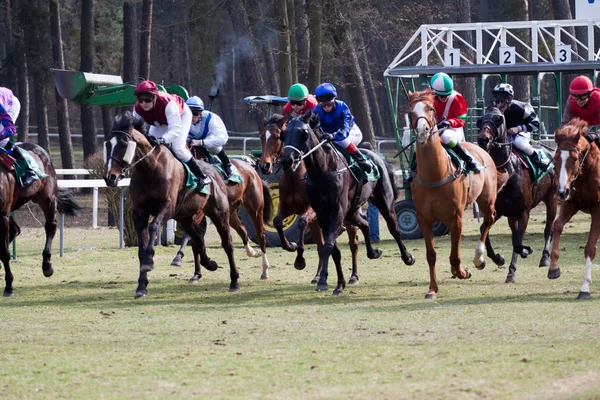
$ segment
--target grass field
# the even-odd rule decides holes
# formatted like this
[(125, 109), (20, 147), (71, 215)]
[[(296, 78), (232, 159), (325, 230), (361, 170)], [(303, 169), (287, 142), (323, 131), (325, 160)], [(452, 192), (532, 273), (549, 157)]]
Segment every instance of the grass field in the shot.
[[(596, 338), (600, 325), (599, 289), (592, 284), (592, 301), (576, 301), (584, 271), (583, 253), (590, 217), (580, 213), (567, 227), (561, 243), (561, 279), (547, 280), (547, 268), (537, 268), (542, 247), (542, 213), (534, 213), (526, 240), (536, 251), (526, 260), (519, 260), (516, 284), (504, 285), (507, 268), (498, 268), (489, 261), (487, 268), (466, 281), (452, 280), (448, 263), (449, 237), (437, 238), (439, 291), (437, 300), (424, 300), (429, 282), (423, 240), (406, 242), (417, 261), (413, 267), (404, 266), (388, 233), (382, 231), (384, 255), (378, 260), (369, 260), (360, 246), (360, 285), (347, 287), (342, 297), (316, 292), (309, 282), (315, 272), (316, 250), (309, 245), (307, 270), (295, 271), (292, 254), (270, 248), (271, 280), (260, 281), (260, 259), (248, 259), (234, 236), (242, 292), (228, 293), (229, 277), (227, 268), (205, 273), (198, 286), (186, 284), (193, 271), (189, 253), (180, 269), (168, 266), (176, 248), (158, 247), (147, 298), (133, 300), (138, 266), (136, 249), (118, 250), (118, 230), (69, 228), (65, 231), (66, 254), (58, 258), (58, 237), (54, 247), (54, 276), (45, 279), (41, 272), (42, 228), (25, 228), (18, 240), (18, 261), (13, 263), (15, 297), (0, 299), (0, 397), (8, 399), (101, 398), (195, 398), (324, 399), (329, 398), (390, 399), (596, 399), (600, 397), (600, 341)], [(463, 264), (470, 267), (476, 243), (477, 221), (468, 220), (462, 246)], [(505, 219), (492, 229), (497, 249), (509, 260), (509, 236)], [(226, 259), (211, 227), (208, 252), (224, 267)], [(349, 250), (341, 237), (345, 269), (349, 273)], [(335, 271), (329, 275), (330, 286), (335, 283)], [(598, 267), (594, 265), (593, 276), (598, 276)]]

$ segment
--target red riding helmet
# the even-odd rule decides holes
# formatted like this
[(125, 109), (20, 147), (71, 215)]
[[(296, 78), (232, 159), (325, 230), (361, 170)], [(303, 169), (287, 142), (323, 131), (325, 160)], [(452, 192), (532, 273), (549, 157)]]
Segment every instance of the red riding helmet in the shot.
[(148, 93), (153, 95), (154, 96), (158, 95), (158, 88), (155, 82), (147, 80), (141, 82), (136, 86), (135, 93), (134, 93), (136, 96), (143, 93)]
[(582, 95), (592, 91), (594, 88), (592, 81), (587, 76), (581, 75), (572, 80), (570, 87), (570, 94), (577, 95)]

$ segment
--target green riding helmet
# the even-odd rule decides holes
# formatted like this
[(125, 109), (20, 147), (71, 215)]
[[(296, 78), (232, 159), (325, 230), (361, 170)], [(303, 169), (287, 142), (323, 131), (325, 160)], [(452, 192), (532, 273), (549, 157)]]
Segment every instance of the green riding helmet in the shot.
[(445, 73), (441, 72), (436, 74), (431, 78), (430, 85), (433, 90), (434, 90), (435, 94), (442, 96), (449, 96), (453, 91), (453, 81), (451, 77)]
[(308, 88), (304, 85), (300, 83), (296, 83), (291, 86), (288, 91), (288, 99), (297, 101), (304, 100), (306, 99), (309, 93)]

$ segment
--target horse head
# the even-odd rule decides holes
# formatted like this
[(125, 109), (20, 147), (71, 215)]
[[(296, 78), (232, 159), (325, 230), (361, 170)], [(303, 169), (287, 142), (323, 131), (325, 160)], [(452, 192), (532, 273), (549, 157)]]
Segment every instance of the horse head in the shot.
[(260, 168), (264, 174), (268, 175), (272, 173), (273, 167), (277, 160), (283, 152), (283, 132), (286, 128), (286, 118), (280, 114), (273, 114), (266, 122), (264, 129), (261, 133), (260, 137), (262, 149), (262, 154), (259, 163)]
[(565, 201), (569, 199), (574, 183), (581, 173), (588, 153), (595, 144), (589, 142), (584, 138), (588, 131), (587, 122), (574, 117), (568, 124), (561, 127), (555, 132), (555, 141), (557, 146), (553, 161), (556, 169), (559, 173), (559, 180), (557, 188), (557, 193), (560, 201)]
[(435, 132), (437, 132), (436, 123), (435, 111), (433, 99), (433, 92), (429, 89), (423, 90), (425, 91), (409, 92), (409, 113), (411, 124), (411, 126), (415, 131), (417, 143), (422, 144), (426, 143), (429, 137)]
[(315, 135), (312, 129), (311, 124), (314, 119), (312, 112), (310, 110), (303, 115), (293, 118), (287, 124), (286, 130), (281, 132), (284, 134), (284, 152), (281, 160), (284, 170), (288, 170), (296, 171), (301, 162), (312, 146), (317, 140)]
[(152, 146), (145, 137), (144, 121), (135, 118), (130, 111), (126, 111), (115, 117), (113, 123), (110, 139), (104, 143), (103, 151), (104, 153), (104, 179), (108, 187), (114, 187), (118, 185), (119, 180), (123, 178), (128, 169), (132, 164), (138, 149), (146, 154), (152, 150)]
[(484, 116), (476, 122), (480, 132), (477, 141), (479, 146), (489, 152), (491, 145), (498, 143), (507, 143), (507, 132), (503, 113), (496, 106), (491, 106), (486, 108)]

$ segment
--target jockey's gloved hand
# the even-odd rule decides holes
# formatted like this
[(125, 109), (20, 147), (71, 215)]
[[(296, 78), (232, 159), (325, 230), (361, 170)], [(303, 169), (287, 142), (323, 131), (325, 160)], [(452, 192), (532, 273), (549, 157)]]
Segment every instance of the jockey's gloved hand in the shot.
[(327, 132), (323, 132), (321, 136), (321, 140), (328, 141), (333, 141), (334, 139), (334, 135), (332, 134)]
[[(161, 145), (162, 144), (160, 140), (154, 136), (148, 135), (147, 138), (150, 143), (153, 147), (157, 147)], [(159, 138), (162, 139), (164, 138)]]
[(438, 123), (437, 124), (437, 128), (440, 129), (446, 129), (450, 127), (451, 126), (449, 122), (447, 121), (442, 121)]
[(598, 143), (600, 140), (598, 133), (588, 133), (588, 134), (584, 136), (589, 143), (596, 142)]

